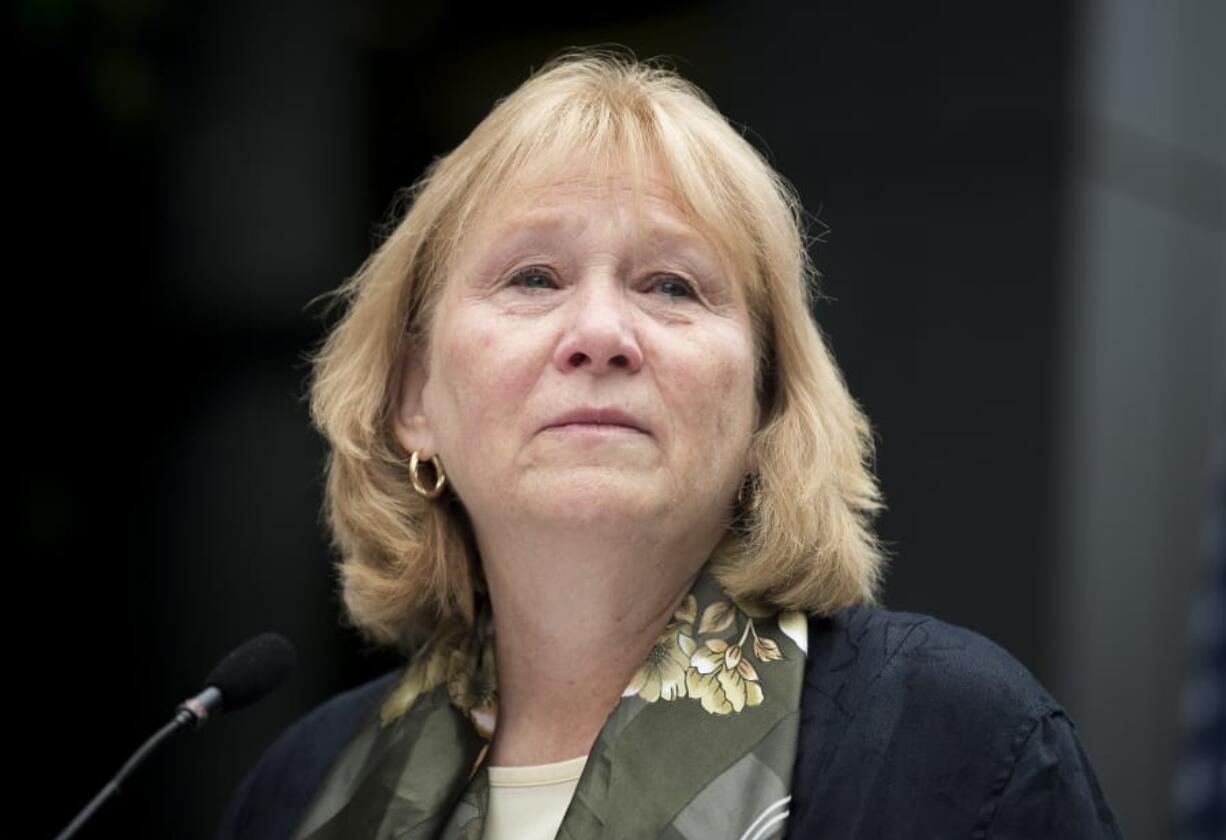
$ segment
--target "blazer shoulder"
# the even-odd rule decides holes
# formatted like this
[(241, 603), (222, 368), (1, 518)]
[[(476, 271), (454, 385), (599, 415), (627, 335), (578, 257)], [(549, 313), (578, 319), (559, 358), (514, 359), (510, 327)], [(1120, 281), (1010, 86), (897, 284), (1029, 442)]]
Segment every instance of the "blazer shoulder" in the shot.
[(297, 720), (283, 732), (249, 772), (232, 797), (222, 817), (217, 835), (218, 840), (238, 840), (242, 838), (274, 838), (289, 837), (301, 815), (319, 788), (337, 756), (403, 670), (394, 669), (379, 677), (331, 697)]
[(926, 615), (856, 606), (830, 616), (811, 618), (793, 789), (794, 837), (999, 836), (1118, 837), (1112, 816), (1068, 716), (1029, 670), (999, 645), (979, 633)]
[(998, 724), (1004, 715), (1033, 721), (1040, 715), (1064, 710), (1024, 665), (996, 642), (974, 631), (927, 615), (890, 610), (875, 606), (855, 606), (830, 616), (810, 618), (810, 649), (806, 669), (806, 688), (839, 700), (848, 709), (875, 696), (915, 701), (923, 699), (946, 706), (977, 710)]

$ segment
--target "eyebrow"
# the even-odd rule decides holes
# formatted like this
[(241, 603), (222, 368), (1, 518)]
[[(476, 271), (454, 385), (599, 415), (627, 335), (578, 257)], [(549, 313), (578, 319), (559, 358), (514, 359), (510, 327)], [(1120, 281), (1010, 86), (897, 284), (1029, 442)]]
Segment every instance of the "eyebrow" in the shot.
[[(499, 226), (494, 232), (491, 250), (497, 251), (507, 247), (513, 247), (523, 240), (537, 236), (553, 234), (566, 227), (571, 218), (567, 213), (553, 210), (542, 209), (527, 212), (522, 216)], [(687, 224), (651, 216), (644, 218), (643, 228), (654, 243), (664, 247), (675, 245), (707, 252), (718, 262), (718, 252), (709, 239)]]

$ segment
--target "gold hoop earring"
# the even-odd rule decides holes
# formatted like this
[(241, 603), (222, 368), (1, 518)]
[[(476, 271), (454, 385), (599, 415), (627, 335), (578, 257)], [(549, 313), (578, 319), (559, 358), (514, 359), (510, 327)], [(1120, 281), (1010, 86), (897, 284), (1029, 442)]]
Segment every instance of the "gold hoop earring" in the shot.
[(442, 492), (447, 479), (440, 460), (437, 454), (428, 459), (435, 473), (435, 480), (433, 488), (427, 488), (422, 482), (418, 473), (420, 459), (418, 451), (414, 450), (411, 455), (409, 467), (410, 478), (414, 490), (427, 499), (436, 499)]

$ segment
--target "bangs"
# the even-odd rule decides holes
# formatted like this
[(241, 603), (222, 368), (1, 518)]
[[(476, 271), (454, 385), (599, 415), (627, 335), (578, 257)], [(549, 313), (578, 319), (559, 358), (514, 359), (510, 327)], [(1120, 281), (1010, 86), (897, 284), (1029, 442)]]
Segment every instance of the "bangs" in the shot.
[(595, 183), (617, 184), (630, 187), (635, 226), (643, 224), (645, 202), (652, 186), (664, 187), (689, 224), (704, 235), (717, 252), (730, 278), (744, 292), (757, 335), (764, 309), (762, 267), (769, 263), (751, 226), (772, 212), (763, 197), (776, 194), (771, 182), (751, 183), (763, 167), (754, 150), (719, 117), (695, 100), (690, 92), (666, 91), (650, 98), (640, 89), (612, 87), (606, 77), (597, 84), (581, 78), (559, 92), (557, 83), (543, 96), (521, 89), (518, 101), (501, 103), (454, 154), (473, 161), (458, 198), (445, 252), (454, 254), (481, 214), (530, 187), (558, 179), (563, 172), (577, 173)]

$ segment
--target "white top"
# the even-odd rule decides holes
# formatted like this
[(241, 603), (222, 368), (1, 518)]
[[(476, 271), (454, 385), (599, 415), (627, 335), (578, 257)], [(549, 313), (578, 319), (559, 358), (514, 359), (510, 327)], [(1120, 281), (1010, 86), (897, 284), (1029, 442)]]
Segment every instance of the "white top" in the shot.
[(490, 781), (488, 811), (482, 840), (554, 840), (578, 783), (587, 759), (586, 755), (572, 759), (543, 765), (503, 767), (487, 767)]

